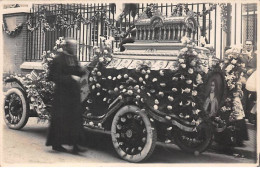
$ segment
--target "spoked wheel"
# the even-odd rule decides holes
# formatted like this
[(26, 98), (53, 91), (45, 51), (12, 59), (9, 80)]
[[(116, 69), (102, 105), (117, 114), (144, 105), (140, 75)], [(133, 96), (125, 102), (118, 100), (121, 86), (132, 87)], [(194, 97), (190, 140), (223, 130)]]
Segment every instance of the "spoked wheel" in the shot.
[(197, 127), (197, 131), (191, 132), (186, 132), (177, 128), (174, 132), (174, 139), (176, 143), (180, 148), (186, 152), (190, 153), (194, 153), (196, 155), (203, 152), (204, 151), (210, 146), (212, 142), (213, 134), (212, 130), (209, 125), (208, 125), (204, 123)]
[(18, 130), (19, 129), (23, 128), (27, 122), (29, 117), (27, 108), (28, 109), (24, 93), (20, 90), (16, 88), (11, 88), (13, 89), (8, 90), (4, 101), (4, 113), (5, 111), (4, 119), (6, 124), (9, 128)]
[(118, 111), (115, 116), (112, 123), (111, 131), (112, 141), (116, 151), (121, 158), (130, 162), (140, 162), (145, 160), (149, 158), (153, 151), (155, 147), (157, 138), (157, 133), (155, 128), (145, 113), (145, 112), (141, 111), (137, 106), (129, 105), (131, 106), (125, 106)]

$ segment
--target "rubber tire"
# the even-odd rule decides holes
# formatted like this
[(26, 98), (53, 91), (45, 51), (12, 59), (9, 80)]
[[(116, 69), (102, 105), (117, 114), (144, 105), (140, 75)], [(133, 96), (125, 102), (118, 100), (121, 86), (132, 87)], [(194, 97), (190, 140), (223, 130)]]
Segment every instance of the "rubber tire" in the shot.
[[(5, 105), (5, 101), (8, 96), (14, 93), (15, 93), (21, 98), (23, 110), (21, 119), (18, 123), (14, 125), (8, 122), (8, 121), (5, 116), (4, 114), (4, 120), (7, 126), (11, 129), (17, 130), (21, 129), (25, 126), (28, 121), (29, 117), (28, 106), (28, 104), (26, 100), (25, 93), (21, 90), (17, 88), (13, 88), (9, 89), (6, 93), (4, 103), (4, 107)], [(4, 109), (5, 111), (5, 108)]]
[(181, 129), (177, 128), (174, 132), (174, 140), (176, 144), (177, 144), (179, 148), (188, 153), (191, 153), (197, 155), (200, 153), (204, 152), (206, 149), (210, 147), (213, 140), (213, 131), (211, 127), (209, 127), (209, 125), (203, 123), (201, 126), (207, 130), (208, 135), (207, 140), (206, 140), (201, 144), (195, 148), (192, 148), (188, 146), (180, 139), (183, 132)]
[[(141, 111), (140, 110), (137, 106), (132, 105), (128, 105), (123, 107), (115, 114), (115, 115), (112, 122), (111, 131), (112, 142), (115, 149), (118, 155), (123, 159), (127, 161), (137, 163), (137, 162), (141, 162), (146, 160), (150, 157), (154, 150), (156, 145), (157, 139), (157, 132), (152, 122), (151, 123), (145, 112)], [(115, 135), (116, 133), (116, 129), (117, 123), (120, 117), (121, 116), (130, 112), (132, 112), (141, 116), (146, 128), (147, 134), (146, 143), (143, 150), (142, 150), (140, 154), (133, 155), (129, 155), (123, 151), (120, 147), (118, 143)]]

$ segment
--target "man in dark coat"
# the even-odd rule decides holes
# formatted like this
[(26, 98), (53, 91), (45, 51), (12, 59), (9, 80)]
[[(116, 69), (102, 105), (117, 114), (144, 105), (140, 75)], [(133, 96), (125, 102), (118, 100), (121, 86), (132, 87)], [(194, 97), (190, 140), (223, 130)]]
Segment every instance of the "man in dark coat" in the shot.
[(76, 48), (74, 42), (71, 40), (67, 40), (62, 52), (58, 53), (58, 54), (53, 60), (53, 62), (50, 67), (48, 78), (51, 82), (52, 80), (55, 84), (54, 97), (52, 106), (51, 119), (49, 131), (46, 144), (48, 146), (52, 146), (53, 150), (65, 152), (67, 150), (61, 146), (63, 145), (61, 144), (74, 145), (73, 151), (76, 152), (82, 151), (76, 146), (81, 143), (84, 138), (83, 125), (83, 121), (82, 116), (83, 110), (80, 103), (80, 87), (78, 82), (80, 78), (84, 73), (80, 68), (76, 57), (74, 52)]
[[(250, 76), (256, 69), (257, 59), (257, 55), (255, 51), (253, 49), (253, 43), (251, 40), (247, 40), (245, 44), (245, 47), (242, 53), (241, 61), (245, 64), (244, 78), (243, 85), (243, 91), (244, 95), (243, 102), (246, 118), (251, 119), (250, 115), (250, 111), (251, 109), (250, 105), (254, 104), (253, 101), (255, 97), (255, 93), (251, 93), (246, 90), (245, 85), (246, 81)], [(250, 95), (250, 99), (249, 101), (249, 97)]]

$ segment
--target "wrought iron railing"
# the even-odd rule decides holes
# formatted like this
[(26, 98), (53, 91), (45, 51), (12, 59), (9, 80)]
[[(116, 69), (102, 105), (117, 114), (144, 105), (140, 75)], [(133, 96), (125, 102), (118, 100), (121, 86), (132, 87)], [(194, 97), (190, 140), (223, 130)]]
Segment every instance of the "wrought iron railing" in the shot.
[[(66, 16), (66, 22), (62, 21), (59, 26), (54, 30), (51, 29), (42, 31), (42, 29), (47, 27), (39, 23), (37, 31), (32, 31), (28, 30), (27, 35), (26, 56), (26, 60), (29, 61), (41, 60), (41, 55), (43, 51), (52, 50), (55, 44), (56, 39), (61, 36), (74, 38), (77, 40), (78, 44), (77, 52), (79, 61), (91, 61), (93, 54), (93, 47), (99, 44), (100, 36), (111, 36), (114, 32), (111, 30), (113, 26), (120, 32), (118, 33), (126, 32), (134, 23), (135, 18), (141, 14), (149, 4), (135, 4), (136, 7), (133, 13), (133, 7), (125, 11), (125, 15), (122, 15), (120, 19), (116, 21), (116, 6), (113, 4), (43, 4), (39, 5), (33, 5), (31, 12), (27, 18), (31, 20), (31, 25), (32, 27), (36, 26), (43, 13), (42, 10), (44, 6), (45, 10), (45, 18), (50, 25), (51, 28), (57, 25), (57, 17), (61, 13)], [(195, 41), (198, 42), (200, 36), (205, 36), (207, 43), (216, 44), (216, 21), (216, 11), (215, 9), (205, 12), (209, 8), (211, 4), (199, 3), (194, 4), (187, 4), (187, 7), (192, 10), (197, 14), (196, 18), (200, 28), (196, 34)], [(169, 4), (154, 4), (165, 16), (170, 16), (177, 4)], [(76, 21), (77, 15), (80, 15), (87, 20), (92, 20), (90, 19), (103, 9), (106, 13), (100, 13), (101, 16), (96, 18), (94, 21), (86, 24), (87, 21), (82, 20), (78, 20), (78, 28), (74, 27)], [(117, 48), (122, 40), (122, 38), (116, 38), (113, 44)], [(63, 22), (69, 25), (67, 28), (61, 26)]]

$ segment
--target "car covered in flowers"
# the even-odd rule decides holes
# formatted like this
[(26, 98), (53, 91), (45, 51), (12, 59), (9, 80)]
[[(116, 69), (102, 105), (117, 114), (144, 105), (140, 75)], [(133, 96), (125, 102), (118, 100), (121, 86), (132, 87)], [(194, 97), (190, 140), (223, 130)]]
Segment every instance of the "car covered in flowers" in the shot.
[[(224, 132), (239, 112), (237, 103), (240, 90), (238, 82), (239, 77), (237, 68), (241, 65), (237, 55), (230, 55), (224, 63), (213, 57), (207, 48), (196, 46), (193, 40), (198, 26), (191, 10), (181, 13), (174, 13), (169, 17), (163, 16), (158, 9), (153, 9), (153, 15), (149, 16), (144, 12), (135, 23), (136, 31), (136, 43), (125, 44), (126, 51), (112, 51), (112, 39), (102, 39), (101, 45), (95, 48), (94, 60), (87, 66), (88, 73), (81, 79), (82, 103), (84, 111), (84, 127), (110, 132), (114, 148), (121, 158), (131, 162), (138, 162), (146, 160), (153, 152), (157, 141), (177, 144), (182, 150), (192, 153), (198, 154), (204, 151), (210, 146), (214, 133)], [(5, 78), (5, 83), (13, 83), (14, 85), (6, 94), (4, 105), (5, 121), (8, 127), (12, 129), (20, 129), (26, 124), (29, 117), (36, 116), (42, 120), (51, 119), (50, 110), (54, 85), (46, 79), (48, 72), (48, 67), (57, 53), (62, 51), (63, 40), (61, 37), (57, 42), (54, 51), (43, 52), (43, 65), (45, 71), (38, 73), (34, 71), (25, 76), (19, 75), (12, 75)]]

